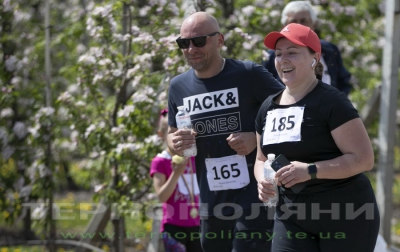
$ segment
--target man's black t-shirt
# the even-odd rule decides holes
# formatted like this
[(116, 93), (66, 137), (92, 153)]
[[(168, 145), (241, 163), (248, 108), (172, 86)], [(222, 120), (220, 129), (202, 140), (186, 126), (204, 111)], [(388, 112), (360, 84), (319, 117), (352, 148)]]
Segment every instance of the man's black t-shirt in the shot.
[[(197, 133), (196, 142), (198, 153), (196, 157), (197, 178), (200, 189), (200, 216), (207, 216), (232, 215), (237, 211), (228, 206), (237, 205), (243, 209), (250, 207), (252, 203), (261, 203), (258, 198), (254, 173), (254, 165), (256, 150), (246, 156), (241, 164), (247, 167), (238, 167), (240, 164), (224, 166), (210, 160), (235, 157), (236, 153), (228, 144), (227, 139), (233, 132), (254, 132), (254, 122), (258, 110), (263, 101), (270, 95), (282, 90), (283, 86), (262, 66), (249, 61), (241, 61), (230, 59), (226, 59), (225, 67), (220, 73), (213, 77), (205, 79), (198, 78), (192, 69), (172, 79), (169, 90), (168, 105), (169, 110), (168, 119), (170, 127), (177, 127), (175, 118), (178, 106), (184, 105), (186, 110), (190, 115), (194, 129)], [(241, 176), (246, 172), (249, 176), (249, 183), (240, 188), (232, 189), (210, 190), (211, 186), (208, 181), (216, 181), (223, 186), (224, 181), (233, 182), (228, 179)], [(217, 207), (222, 207), (221, 202), (227, 206), (220, 209)], [(239, 172), (238, 168), (245, 169)]]

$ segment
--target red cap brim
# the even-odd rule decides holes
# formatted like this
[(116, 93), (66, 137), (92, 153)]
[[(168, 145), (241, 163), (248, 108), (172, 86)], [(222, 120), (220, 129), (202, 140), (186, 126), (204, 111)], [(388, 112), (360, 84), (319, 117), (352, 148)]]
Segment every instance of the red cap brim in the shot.
[(303, 46), (308, 46), (303, 43), (293, 38), (290, 38), (286, 36), (279, 32), (273, 31), (275, 32), (269, 32), (271, 33), (267, 34), (264, 40), (264, 44), (267, 48), (275, 50), (276, 44), (276, 43), (279, 39), (283, 37), (298, 45)]

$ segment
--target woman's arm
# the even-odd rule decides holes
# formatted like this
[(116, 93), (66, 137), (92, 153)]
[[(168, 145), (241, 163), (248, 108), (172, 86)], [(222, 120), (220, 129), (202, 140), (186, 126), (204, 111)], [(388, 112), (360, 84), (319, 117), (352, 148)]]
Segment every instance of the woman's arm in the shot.
[(331, 132), (337, 146), (343, 154), (343, 155), (331, 160), (316, 162), (317, 170), (317, 178), (324, 179), (340, 179), (350, 177), (363, 172), (371, 170), (374, 164), (374, 154), (368, 134), (360, 118), (356, 118), (345, 123)]
[(260, 146), (260, 139), (261, 135), (256, 132), (257, 148), (257, 155), (255, 160), (254, 169), (254, 173), (255, 177), (258, 182), (257, 186), (258, 190), (259, 199), (264, 202), (268, 201), (268, 199), (273, 197), (275, 193), (274, 189), (273, 188), (273, 184), (269, 182), (264, 179), (264, 163), (267, 159), (262, 152)]
[[(340, 179), (347, 178), (372, 169), (374, 164), (374, 154), (370, 140), (365, 128), (360, 118), (355, 118), (334, 129), (331, 133), (336, 144), (343, 154), (336, 158), (329, 160), (315, 162), (317, 169), (316, 177), (319, 179)], [(308, 172), (308, 164), (295, 161), (289, 165), (281, 168), (276, 175), (279, 181), (279, 185), (284, 184), (287, 188), (295, 184), (312, 179)]]

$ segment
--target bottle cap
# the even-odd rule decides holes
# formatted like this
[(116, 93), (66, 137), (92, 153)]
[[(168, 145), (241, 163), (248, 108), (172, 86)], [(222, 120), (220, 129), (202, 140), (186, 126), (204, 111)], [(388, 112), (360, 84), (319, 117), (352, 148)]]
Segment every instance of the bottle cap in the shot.
[(267, 156), (268, 160), (274, 160), (275, 158), (275, 154), (268, 154)]

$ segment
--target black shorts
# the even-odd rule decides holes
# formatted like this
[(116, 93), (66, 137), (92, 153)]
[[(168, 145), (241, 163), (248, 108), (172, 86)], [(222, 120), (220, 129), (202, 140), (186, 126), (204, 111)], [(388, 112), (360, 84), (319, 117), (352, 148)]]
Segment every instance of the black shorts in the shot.
[[(168, 224), (164, 224), (163, 241), (166, 252), (175, 252), (179, 251), (194, 252), (202, 252), (200, 241), (200, 234), (198, 226), (192, 227), (185, 227)], [(183, 244), (184, 248), (185, 249), (181, 249)]]
[(201, 243), (202, 247), (205, 252), (259, 252), (269, 252), (271, 247), (271, 242), (272, 238), (274, 209), (266, 207), (261, 203), (259, 204), (254, 204), (253, 209), (244, 209), (240, 217), (234, 219), (226, 218), (222, 219), (217, 217), (207, 217), (201, 220)]
[(272, 245), (272, 251), (277, 252), (291, 252), (295, 251), (320, 252), (354, 251), (373, 252), (379, 231), (380, 218), (374, 194), (371, 188), (366, 187), (363, 191), (334, 194), (318, 193), (307, 195), (280, 195), (280, 201), (279, 205), (276, 209), (276, 218), (274, 226), (274, 237)]

